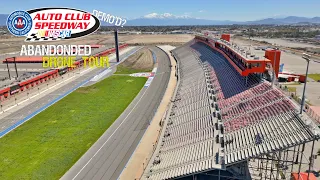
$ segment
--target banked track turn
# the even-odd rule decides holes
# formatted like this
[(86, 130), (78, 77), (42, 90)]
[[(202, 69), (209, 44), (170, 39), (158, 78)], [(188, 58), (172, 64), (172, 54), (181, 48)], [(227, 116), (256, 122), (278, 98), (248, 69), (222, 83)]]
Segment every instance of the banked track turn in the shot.
[(170, 74), (170, 62), (167, 55), (161, 50), (155, 47), (149, 47), (156, 55), (158, 66), (157, 72), (150, 86), (142, 89), (137, 96), (121, 115), (100, 138), (76, 163), (61, 179), (64, 180), (77, 179), (101, 179), (105, 180), (112, 179), (117, 179), (134, 151), (147, 128), (150, 120), (152, 119), (166, 89)]

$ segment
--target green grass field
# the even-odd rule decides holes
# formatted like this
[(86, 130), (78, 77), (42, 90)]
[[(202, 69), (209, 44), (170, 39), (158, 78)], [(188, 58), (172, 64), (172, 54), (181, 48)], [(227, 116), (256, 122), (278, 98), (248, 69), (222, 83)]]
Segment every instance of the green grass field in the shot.
[(77, 90), (53, 105), (30, 120), (12, 132), (0, 139), (0, 180), (13, 179), (58, 179), (72, 166), (109, 127), (125, 109), (139, 92), (146, 81), (146, 78), (135, 78), (127, 76), (112, 76), (90, 87), (84, 87)]
[(288, 91), (291, 92), (292, 92), (296, 93), (297, 89), (296, 87), (288, 87)]
[(117, 66), (117, 72), (116, 70), (115, 74), (130, 74), (144, 72), (150, 72), (153, 70), (151, 69), (135, 69), (127, 67), (124, 67), (124, 66), (120, 64), (120, 65)]
[(308, 74), (308, 78), (309, 77), (316, 81), (320, 80), (320, 74)]

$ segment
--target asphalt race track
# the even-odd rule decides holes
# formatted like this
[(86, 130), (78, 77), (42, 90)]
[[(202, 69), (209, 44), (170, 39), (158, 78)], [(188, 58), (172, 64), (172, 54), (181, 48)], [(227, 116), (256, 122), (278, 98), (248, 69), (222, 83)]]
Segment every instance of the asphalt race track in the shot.
[[(53, 92), (52, 92), (24, 107), (19, 109), (19, 110), (9, 114), (5, 113), (0, 115), (3, 116), (0, 120), (0, 133), (6, 130), (13, 125), (23, 119), (29, 116), (34, 112), (38, 110), (45, 105), (54, 100), (60, 96), (73, 89), (81, 83), (85, 81), (87, 79), (89, 79), (93, 77), (100, 72), (106, 69), (107, 68), (97, 68), (85, 74), (80, 76), (67, 84), (64, 85)], [(120, 59), (121, 59), (127, 56), (134, 51), (140, 47), (135, 47), (137, 48), (134, 48), (128, 52), (123, 54), (124, 55), (120, 55)], [(110, 66), (116, 64), (116, 60), (114, 59), (110, 59)]]
[(101, 179), (106, 180), (113, 179), (111, 180), (117, 179), (133, 153), (154, 115), (164, 94), (169, 80), (170, 72), (170, 62), (168, 57), (165, 52), (155, 47), (149, 47), (156, 55), (158, 63), (158, 69), (153, 81), (149, 87), (144, 87), (133, 101), (121, 115), (100, 138), (78, 161), (61, 179), (66, 180), (77, 179), (75, 180), (86, 179)]

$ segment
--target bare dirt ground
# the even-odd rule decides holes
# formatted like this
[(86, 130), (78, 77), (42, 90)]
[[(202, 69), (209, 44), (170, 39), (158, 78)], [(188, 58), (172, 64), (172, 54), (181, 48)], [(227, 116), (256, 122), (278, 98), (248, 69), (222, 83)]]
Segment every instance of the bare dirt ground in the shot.
[[(284, 71), (294, 73), (301, 74), (305, 74), (307, 62), (303, 59), (301, 58), (302, 54), (296, 53), (294, 54), (290, 52), (286, 51), (287, 52), (282, 51), (281, 54), (280, 63), (284, 63)], [(251, 41), (248, 39), (240, 38), (236, 37), (238, 38), (232, 38), (231, 42), (235, 43), (239, 45), (248, 49), (250, 46), (250, 49), (251, 53), (256, 55), (260, 57), (264, 57), (265, 51), (261, 50), (255, 50), (254, 47), (259, 46), (268, 46), (267, 44), (255, 42), (256, 41)], [(320, 73), (320, 63), (318, 63), (311, 61), (310, 64), (309, 69), (309, 73), (311, 74)], [(280, 47), (281, 51), (282, 50), (284, 49)]]
[[(73, 44), (77, 45), (81, 44), (85, 45), (92, 44), (98, 44), (107, 45), (114, 44), (114, 38), (113, 34), (109, 34), (105, 35), (101, 34), (95, 34), (75, 39), (58, 41), (44, 42), (24, 42), (25, 37), (18, 37), (6, 35), (4, 36), (0, 36), (0, 55), (17, 52), (20, 52), (21, 48), (21, 45), (26, 44), (24, 45), (30, 44), (37, 45), (56, 44), (54, 45), (63, 44)], [(155, 44), (159, 45), (160, 44), (182, 44), (190, 40), (195, 36), (191, 35), (184, 34), (170, 35), (172, 34), (164, 35), (125, 35), (119, 34), (119, 41), (123, 43), (144, 45)]]
[(296, 42), (289, 41), (284, 39), (276, 38), (265, 38), (253, 37), (255, 38), (251, 38), (258, 41), (265, 41), (272, 44), (276, 44), (281, 46), (290, 47), (299, 47), (301, 48), (306, 47), (319, 48), (319, 46), (311, 44)]
[[(157, 35), (148, 35), (142, 34), (144, 35), (129, 35), (130, 39), (129, 37), (128, 40), (125, 40), (126, 43), (131, 44), (148, 45), (153, 44), (151, 45), (157, 44), (155, 45), (164, 44), (171, 44), (169, 45), (178, 44), (182, 44), (187, 42), (193, 39), (194, 37), (193, 35), (185, 34), (175, 34)], [(125, 34), (124, 38), (126, 36)]]
[(68, 40), (55, 41), (43, 42), (26, 42), (24, 41), (25, 37), (4, 36), (0, 36), (0, 54), (4, 54), (16, 52), (20, 52), (22, 44), (23, 45), (46, 45), (53, 44), (51, 45), (66, 44), (83, 45), (96, 44), (100, 44), (99, 41), (104, 40), (110, 40), (114, 43), (114, 39), (113, 36), (109, 35), (90, 35), (92, 36), (87, 36), (80, 38)]
[(127, 68), (138, 70), (151, 70), (153, 67), (153, 59), (151, 51), (147, 48), (143, 48), (136, 53), (127, 58), (122, 64), (121, 62), (121, 66)]

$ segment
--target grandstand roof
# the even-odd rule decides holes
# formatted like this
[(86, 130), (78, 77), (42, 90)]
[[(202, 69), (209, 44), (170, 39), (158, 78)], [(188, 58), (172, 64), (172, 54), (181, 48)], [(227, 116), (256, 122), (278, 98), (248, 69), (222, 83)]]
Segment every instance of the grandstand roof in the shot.
[[(253, 58), (255, 57), (250, 57), (250, 56), (248, 57), (244, 55), (246, 50), (245, 50), (239, 46), (238, 46), (235, 44), (233, 44), (227, 41), (215, 38), (212, 38), (219, 43), (224, 45), (225, 46), (226, 46), (237, 54), (241, 57), (246, 61), (248, 62), (263, 61), (268, 61), (268, 62), (271, 60), (264, 58), (266, 57), (259, 57), (259, 59), (257, 60)], [(253, 59), (250, 59), (251, 58)]]

